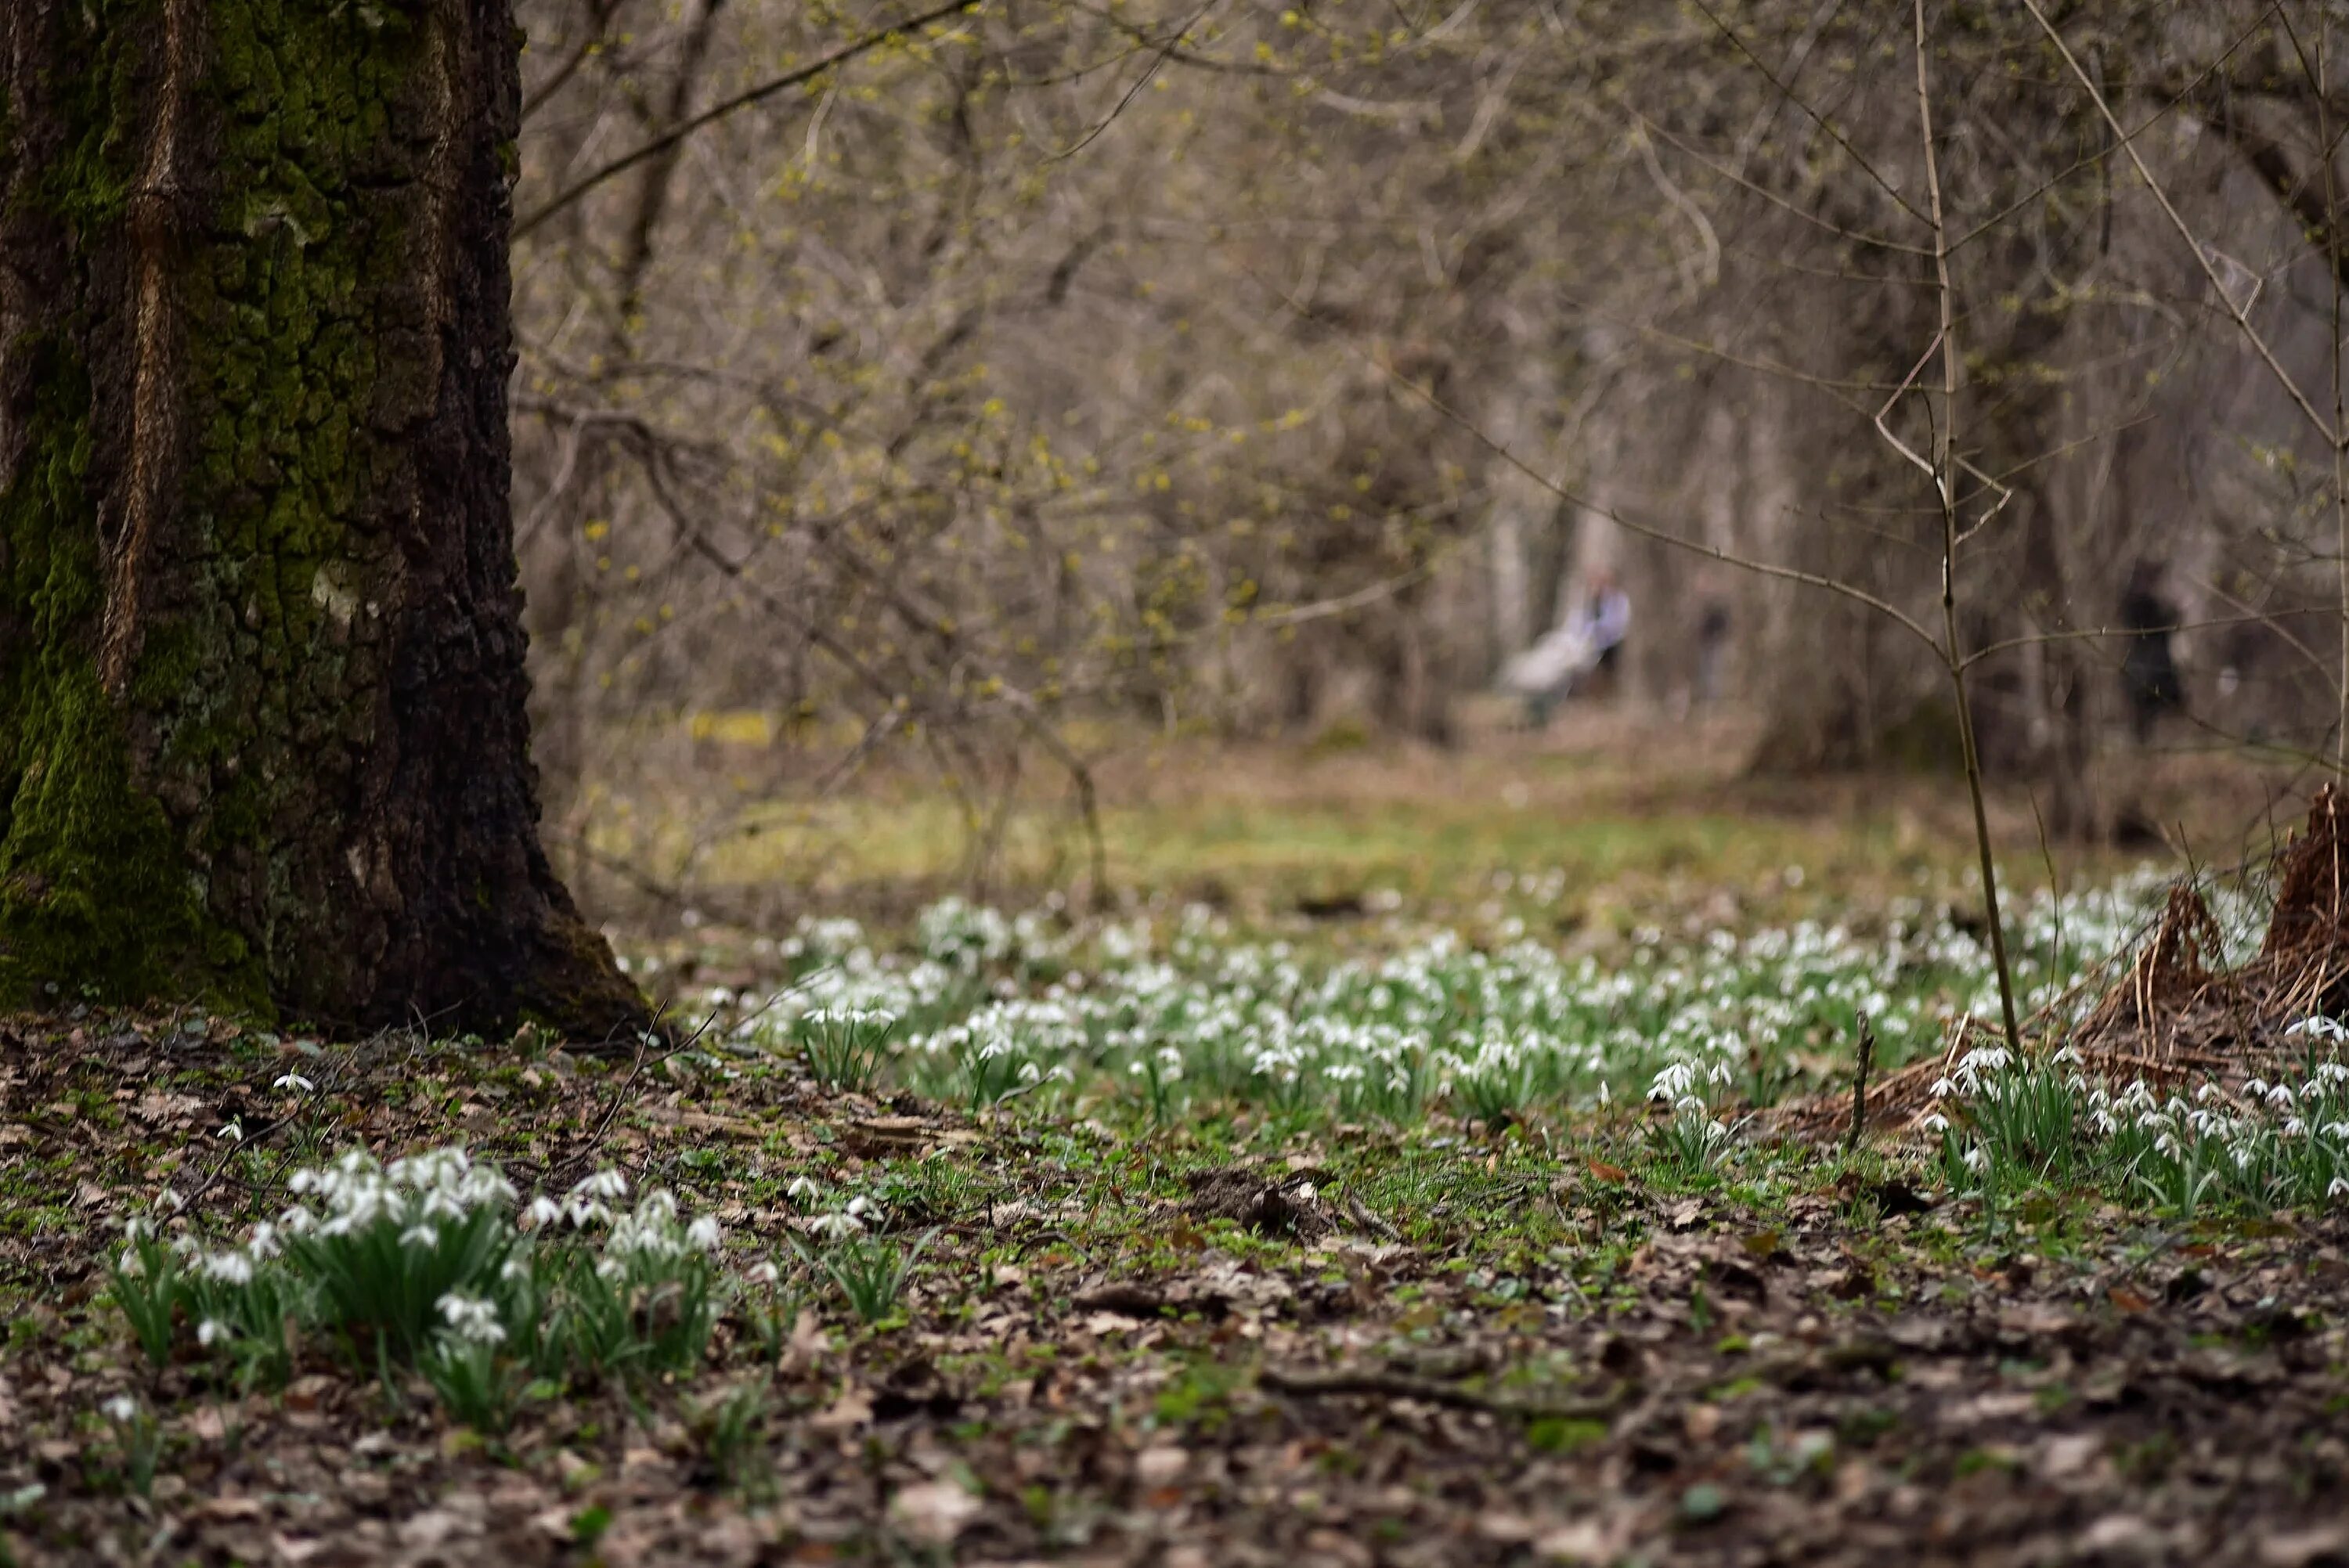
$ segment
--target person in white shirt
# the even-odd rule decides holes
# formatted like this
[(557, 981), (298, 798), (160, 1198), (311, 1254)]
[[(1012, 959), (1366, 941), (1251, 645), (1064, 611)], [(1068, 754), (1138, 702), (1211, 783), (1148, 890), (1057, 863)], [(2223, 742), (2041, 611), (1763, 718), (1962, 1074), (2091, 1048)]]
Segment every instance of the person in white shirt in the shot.
[(1554, 707), (1593, 676), (1612, 676), (1631, 620), (1630, 601), (1610, 572), (1602, 569), (1592, 575), (1588, 592), (1562, 623), (1508, 662), (1502, 672), (1500, 686), (1526, 700), (1526, 724), (1536, 730), (1546, 727)]

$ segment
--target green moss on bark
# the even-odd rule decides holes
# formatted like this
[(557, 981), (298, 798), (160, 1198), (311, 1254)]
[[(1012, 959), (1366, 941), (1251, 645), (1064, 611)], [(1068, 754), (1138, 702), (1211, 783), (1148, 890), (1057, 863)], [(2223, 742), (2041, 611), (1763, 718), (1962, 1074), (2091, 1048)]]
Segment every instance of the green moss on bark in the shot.
[[(58, 300), (59, 316), (6, 347), (27, 368), (36, 400), (18, 437), (22, 455), (0, 497), (0, 610), (11, 624), (11, 657), (0, 678), (0, 1002), (48, 1001), (66, 989), (111, 996), (175, 992), (254, 1003), (264, 1000), (244, 943), (209, 920), (200, 880), (191, 874), (169, 816), (135, 777), (121, 712), (100, 686), (95, 650), (104, 595), (98, 551), (89, 370), (80, 353), (85, 300)], [(61, 86), (59, 103), (69, 121), (58, 158), (11, 174), (10, 197), (73, 229), (120, 222), (127, 181), (121, 107), (113, 98), (129, 88), (123, 53), (93, 46), (81, 78)], [(136, 26), (151, 21), (143, 5), (110, 7), (110, 22)], [(14, 124), (2, 160), (28, 157), (25, 137)]]
[(44, 357), (53, 386), (29, 441), (42, 459), (0, 499), (0, 539), (6, 542), (6, 596), (12, 612), (29, 613), (40, 655), (7, 672), (6, 708), (12, 717), (0, 767), (9, 787), (0, 812), (0, 997), (21, 1005), (47, 999), (63, 984), (106, 996), (177, 993), (222, 995), (252, 1005), (264, 999), (241, 940), (212, 927), (166, 813), (134, 780), (119, 714), (102, 690), (88, 642), (99, 601), (95, 520), (88, 515), (88, 430), (73, 406), (87, 377), (54, 354)]
[(0, 147), (0, 227), (20, 289), (0, 294), (0, 1003), (38, 1001), (56, 991), (215, 996), (361, 1028), (427, 1011), (488, 1026), (526, 1009), (592, 1033), (641, 1025), (646, 1011), (539, 851), (507, 496), (507, 165), (520, 103), (510, 13), (500, 0), (429, 6), (241, 0), (6, 0), (0, 13), (0, 84), (29, 106), (30, 151)]
[[(93, 381), (78, 357), (85, 320), (67, 315), (47, 343), (10, 346), (40, 360), (41, 411), (0, 510), (7, 614), (35, 656), (6, 674), (7, 737), (0, 742), (0, 1002), (37, 1000), (61, 985), (106, 995), (208, 995), (259, 1004), (274, 987), (266, 956), (315, 913), (315, 899), (281, 848), (320, 807), (312, 760), (326, 774), (373, 666), (348, 635), (367, 571), (354, 560), (348, 523), (371, 477), (363, 426), (374, 398), (378, 353), (367, 312), (404, 260), (395, 202), (360, 189), (389, 125), (384, 101), (420, 63), (415, 28), (386, 8), (215, 0), (205, 8), (203, 64), (188, 115), (218, 150), (173, 267), (175, 395), (191, 434), (181, 457), (165, 609), (150, 617), (119, 692), (102, 688), (95, 655), (105, 601), (92, 458)], [(117, 0), (83, 12), (76, 77), (54, 85), (68, 125), (62, 153), (16, 183), (16, 196), (67, 230), (82, 267), (125, 226), (150, 90), (133, 62), (163, 25), (154, 0)], [(222, 903), (244, 914), (242, 932), (220, 922)]]

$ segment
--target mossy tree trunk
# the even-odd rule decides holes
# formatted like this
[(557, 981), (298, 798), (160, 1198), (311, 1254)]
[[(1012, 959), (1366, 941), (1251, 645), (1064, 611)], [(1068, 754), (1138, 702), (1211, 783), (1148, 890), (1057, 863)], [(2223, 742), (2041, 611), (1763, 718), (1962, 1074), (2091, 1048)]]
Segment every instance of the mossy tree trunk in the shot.
[(488, 1028), (527, 1016), (593, 1035), (640, 1026), (645, 1009), (541, 852), (509, 499), (509, 195), (518, 118), (517, 40), (509, 0), (6, 0), (0, 4), (0, 1002), (202, 996), (351, 1028), (418, 1018)]

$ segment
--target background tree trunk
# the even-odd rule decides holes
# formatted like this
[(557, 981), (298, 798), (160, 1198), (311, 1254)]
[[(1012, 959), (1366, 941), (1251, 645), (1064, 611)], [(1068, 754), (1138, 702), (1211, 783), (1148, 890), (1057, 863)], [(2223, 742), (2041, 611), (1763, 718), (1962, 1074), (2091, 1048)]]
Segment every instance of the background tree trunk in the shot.
[(0, 1001), (202, 995), (353, 1028), (419, 1018), (488, 1028), (533, 1016), (580, 1035), (641, 1025), (645, 1007), (540, 851), (509, 498), (507, 238), (518, 115), (517, 36), (508, 0), (393, 0), (331, 7), (246, 0), (13, 0), (0, 11)]

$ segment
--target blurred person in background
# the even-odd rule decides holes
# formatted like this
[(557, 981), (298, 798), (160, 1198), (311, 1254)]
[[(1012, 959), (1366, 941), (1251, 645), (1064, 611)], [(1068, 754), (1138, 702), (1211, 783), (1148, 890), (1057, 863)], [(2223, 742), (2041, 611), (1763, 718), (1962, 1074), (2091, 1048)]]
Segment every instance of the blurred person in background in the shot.
[(1500, 677), (1502, 687), (1524, 699), (1526, 727), (1537, 730), (1546, 727), (1557, 705), (1578, 691), (1613, 690), (1619, 677), (1620, 653), (1630, 621), (1630, 602), (1611, 573), (1602, 568), (1591, 577), (1588, 592), (1561, 624), (1508, 662)]
[(2150, 743), (2164, 715), (2183, 708), (2183, 689), (2172, 642), (2178, 621), (2177, 609), (2162, 593), (2162, 570), (2158, 563), (2140, 561), (2132, 570), (2120, 600), (2119, 615), (2127, 638), (2122, 666), (2123, 682), (2129, 707), (2133, 737), (2140, 746)]
[(1631, 616), (1630, 601), (1611, 571), (1602, 568), (1594, 573), (1579, 618), (1592, 655), (1592, 665), (1583, 686), (1610, 696), (1619, 687), (1622, 648), (1627, 638)]

